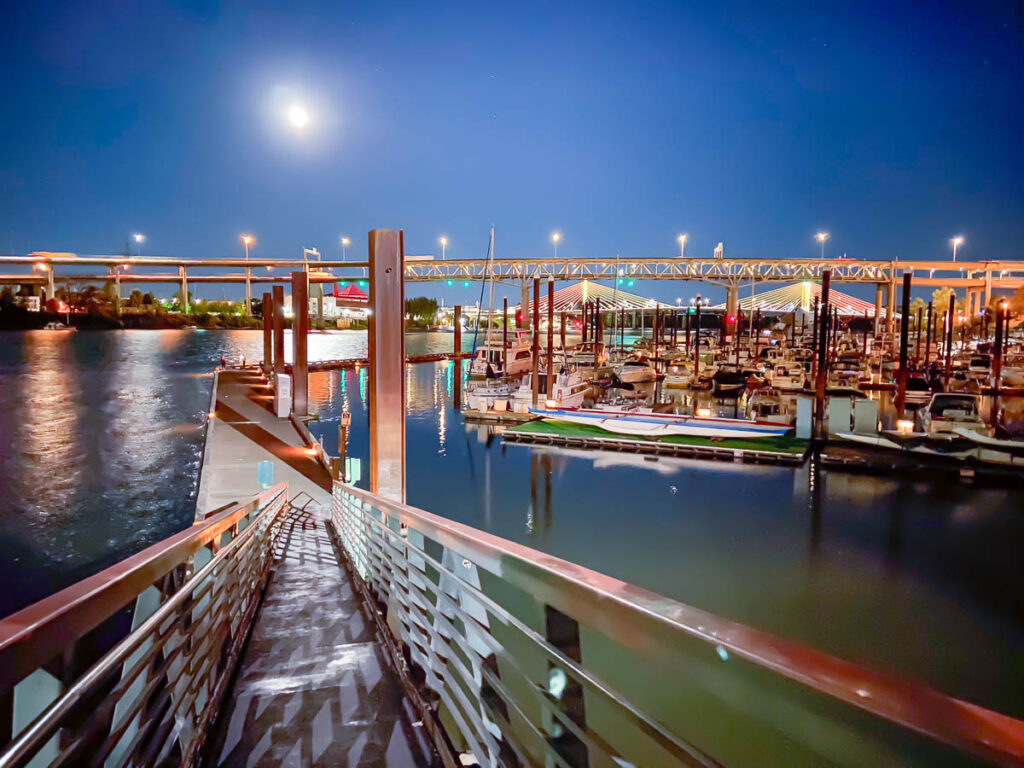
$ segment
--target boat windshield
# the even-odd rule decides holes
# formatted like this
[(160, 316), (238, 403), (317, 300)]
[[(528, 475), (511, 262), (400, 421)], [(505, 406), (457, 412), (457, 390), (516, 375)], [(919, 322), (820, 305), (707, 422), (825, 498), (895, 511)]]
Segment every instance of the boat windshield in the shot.
[(977, 415), (977, 408), (975, 398), (970, 396), (944, 395), (934, 399), (930, 409), (931, 416), (940, 417), (948, 417), (952, 416), (954, 412), (959, 416), (971, 417)]

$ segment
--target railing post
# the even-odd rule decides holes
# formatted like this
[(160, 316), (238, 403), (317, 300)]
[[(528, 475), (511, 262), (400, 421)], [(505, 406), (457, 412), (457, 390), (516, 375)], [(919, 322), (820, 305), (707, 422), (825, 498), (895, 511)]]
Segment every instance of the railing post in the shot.
[(370, 390), (369, 395), (370, 491), (400, 503), (405, 503), (405, 456), (404, 291), (402, 268), (404, 253), (403, 233), (399, 230), (374, 229), (369, 232), (369, 321), (368, 325)]

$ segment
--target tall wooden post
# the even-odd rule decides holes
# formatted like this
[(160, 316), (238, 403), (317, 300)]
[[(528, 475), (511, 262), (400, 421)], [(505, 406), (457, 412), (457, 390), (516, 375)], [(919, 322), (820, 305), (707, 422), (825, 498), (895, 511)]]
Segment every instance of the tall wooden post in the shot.
[(588, 324), (589, 320), (588, 313), (588, 306), (589, 302), (584, 301), (581, 308), (581, 332), (582, 334), (581, 343), (586, 343), (588, 339)]
[(818, 359), (816, 374), (815, 399), (815, 419), (818, 437), (824, 437), (825, 394), (826, 390), (828, 363), (828, 320), (830, 312), (829, 298), (831, 271), (827, 269), (822, 272), (821, 297), (821, 314), (822, 320), (820, 324)]
[(507, 350), (508, 346), (507, 331), (508, 309), (508, 301), (507, 297), (503, 299), (503, 314), (502, 337), (502, 377), (508, 377), (508, 371)]
[(369, 275), (369, 320), (368, 325), (369, 355), (369, 426), (370, 491), (400, 503), (405, 503), (405, 364), (404, 341), (404, 286), (403, 279), (404, 243), (403, 232), (399, 230), (374, 229), (368, 233)]
[(947, 315), (946, 342), (946, 352), (944, 377), (947, 390), (951, 373), (951, 363), (954, 332), (955, 293), (950, 295), (950, 298)]
[[(811, 349), (816, 353), (815, 347), (818, 343), (819, 307), (819, 298), (815, 297), (813, 304), (812, 335)], [(817, 358), (817, 354), (812, 354), (812, 374), (816, 382), (817, 376), (818, 365)]]
[(620, 347), (620, 351), (624, 351), (624, 339), (625, 317), (625, 310), (623, 307), (620, 311), (620, 320), (619, 337), (620, 341), (619, 345)]
[(911, 280), (912, 276), (910, 272), (904, 272), (903, 276), (902, 297), (902, 311), (900, 325), (900, 336), (899, 367), (898, 371), (896, 409), (898, 418), (902, 419), (905, 411), (908, 358), (909, 330), (910, 304)]
[(933, 302), (929, 300), (927, 307), (926, 328), (925, 366), (925, 370), (929, 369), (930, 363), (931, 347), (933, 335), (934, 320), (933, 315)]
[(546, 393), (549, 398), (553, 395), (554, 381), (556, 370), (553, 354), (554, 324), (554, 279), (549, 277), (548, 282), (547, 309), (547, 354)]
[[(594, 339), (597, 344), (601, 343), (603, 338), (603, 334), (601, 313), (600, 309), (601, 305), (601, 301), (599, 297), (595, 300), (595, 330)], [(595, 356), (595, 367), (598, 364)], [(595, 355), (597, 354), (596, 349), (595, 350)]]
[(263, 351), (263, 368), (264, 372), (269, 372), (273, 367), (273, 338), (274, 316), (274, 307), (272, 301), (272, 294), (269, 292), (264, 292), (262, 296)]
[(700, 370), (700, 340), (701, 318), (701, 302), (699, 296), (696, 303), (695, 324), (694, 355), (694, 363), (695, 361), (693, 383), (698, 381)]
[(308, 360), (307, 356), (309, 321), (308, 282), (306, 271), (291, 272), (292, 302), (293, 315), (292, 328), (293, 352), (293, 369), (292, 383), (293, 403), (292, 412), (298, 416), (308, 415)]
[(283, 374), (285, 370), (284, 320), (284, 286), (275, 284), (272, 288), (273, 312), (273, 364), (275, 373)]
[(462, 371), (461, 360), (461, 349), (462, 345), (461, 332), (461, 305), (455, 305), (453, 309), (453, 319), (454, 323), (453, 332), (454, 362), (453, 393), (454, 409), (461, 410)]
[(1003, 302), (999, 301), (996, 308), (995, 323), (996, 323), (992, 372), (993, 376), (993, 386), (995, 390), (991, 408), (991, 422), (994, 427), (999, 424), (999, 395), (1001, 387), (1001, 380), (1003, 352), (1004, 321), (1009, 320), (1003, 308)]
[(689, 355), (691, 344), (691, 326), (690, 315), (688, 311), (686, 315), (685, 332), (685, 341), (686, 351)]
[(915, 357), (915, 366), (920, 368), (920, 352), (922, 313), (922, 309), (919, 307), (917, 311), (916, 320), (916, 329), (915, 352), (914, 359)]
[(539, 356), (540, 352), (539, 331), (539, 315), (540, 279), (535, 277), (533, 280), (533, 291), (532, 324), (533, 331), (532, 342), (532, 406), (535, 410), (538, 406), (539, 392)]

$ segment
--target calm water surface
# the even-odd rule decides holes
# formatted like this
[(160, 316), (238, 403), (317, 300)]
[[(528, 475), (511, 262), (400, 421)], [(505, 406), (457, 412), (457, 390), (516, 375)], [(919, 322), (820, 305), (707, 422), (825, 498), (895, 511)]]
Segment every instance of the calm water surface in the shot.
[[(934, 686), (947, 692), (1024, 718), (1024, 491), (1018, 488), (978, 488), (955, 482), (917, 482), (822, 471), (812, 465), (795, 470), (505, 445), (489, 428), (465, 425), (451, 406), (453, 363), (407, 366), (408, 502), (701, 607)], [(0, 581), (0, 613), (6, 613), (187, 525), (191, 519), (203, 413), (208, 406), (211, 367), (223, 356), (257, 358), (263, 346), (259, 332), (134, 331), (130, 332), (0, 334)], [(314, 374), (309, 382), (312, 408), (319, 418), (310, 428), (334, 454), (341, 410), (354, 414), (347, 452), (366, 459), (366, 370)], [(364, 332), (311, 335), (310, 359), (364, 355)], [(409, 334), (407, 348), (410, 354), (451, 349), (451, 334)]]

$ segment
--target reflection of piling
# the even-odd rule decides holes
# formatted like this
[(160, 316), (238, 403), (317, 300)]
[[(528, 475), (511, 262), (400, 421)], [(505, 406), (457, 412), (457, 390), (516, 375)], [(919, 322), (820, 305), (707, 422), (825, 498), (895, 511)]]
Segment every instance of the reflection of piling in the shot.
[(454, 325), (454, 341), (453, 345), (454, 359), (454, 375), (453, 379), (454, 387), (454, 408), (457, 410), (461, 409), (462, 372), (461, 361), (461, 305), (455, 305), (453, 317)]
[(824, 270), (822, 274), (821, 295), (821, 321), (819, 331), (819, 342), (815, 392), (815, 430), (818, 437), (824, 437), (824, 421), (825, 399), (828, 365), (828, 352), (830, 307), (829, 300), (831, 270)]
[(904, 415), (905, 407), (907, 379), (910, 305), (911, 275), (908, 271), (903, 274), (902, 299), (902, 313), (900, 327), (899, 368), (898, 370), (896, 408), (897, 418), (902, 419)]

